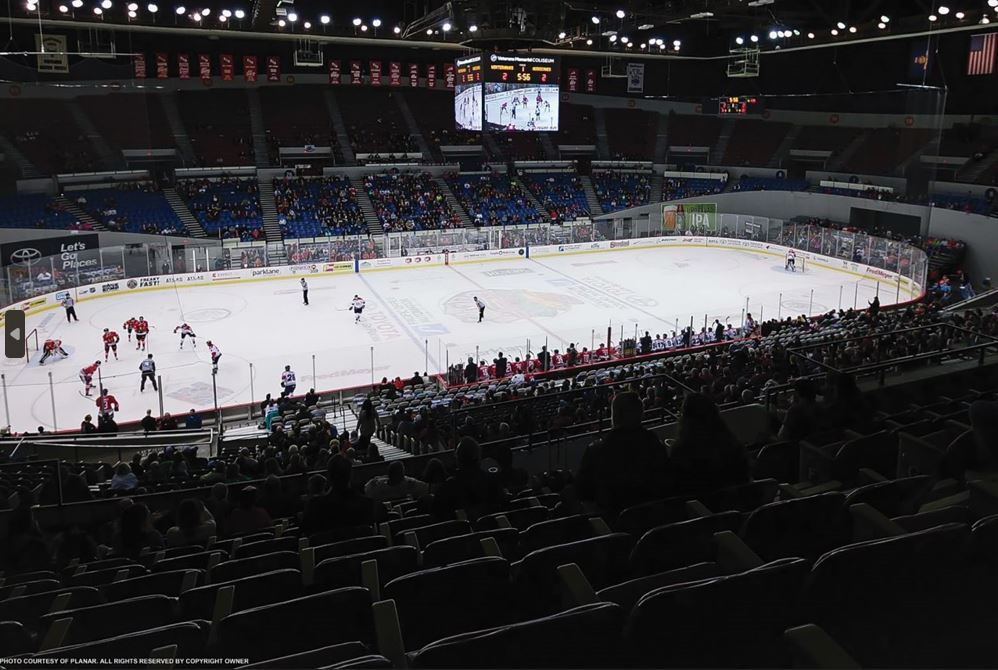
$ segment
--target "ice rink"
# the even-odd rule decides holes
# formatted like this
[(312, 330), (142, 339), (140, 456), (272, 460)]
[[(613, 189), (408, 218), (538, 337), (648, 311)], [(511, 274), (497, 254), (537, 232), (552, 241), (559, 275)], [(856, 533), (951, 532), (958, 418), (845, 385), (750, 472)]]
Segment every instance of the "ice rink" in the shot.
[(455, 95), (455, 121), (459, 129), (479, 131), (482, 129), (482, 107), (481, 100), (482, 86), (476, 85), (466, 86)]
[[(558, 129), (559, 113), (559, 86), (536, 86), (508, 84), (509, 90), (498, 93), (486, 93), (485, 98), (485, 124), (499, 125), (509, 130), (553, 131)], [(536, 98), (540, 94), (542, 99), (539, 115), (537, 111)], [(527, 97), (526, 107), (522, 103), (522, 97)], [(519, 101), (515, 108), (513, 104), (514, 99)], [(501, 109), (503, 104), (507, 105), (506, 110)]]
[[(174, 414), (213, 407), (212, 376), (205, 340), (212, 339), (223, 352), (216, 381), (219, 406), (251, 402), (251, 361), (253, 401), (259, 402), (266, 393), (278, 394), (280, 373), (288, 363), (298, 375), (298, 392), (347, 388), (398, 375), (407, 378), (416, 370), (434, 373), (476, 354), (490, 361), (500, 349), (511, 359), (524, 355), (529, 339), (530, 349), (600, 346), (610, 326), (614, 340), (647, 330), (654, 335), (693, 323), (698, 327), (717, 318), (739, 325), (746, 305), (757, 320), (866, 304), (879, 291), (883, 305), (895, 303), (897, 287), (809, 264), (806, 273), (786, 273), (782, 257), (732, 249), (677, 246), (416, 268), (309, 277), (311, 305), (303, 305), (297, 277), (213, 286), (173, 288), (82, 301), (76, 306), (81, 322), (67, 324), (61, 307), (28, 317), (28, 329), (38, 328), (40, 342), (52, 337), (62, 339), (70, 357), (38, 366), (37, 361), (3, 360), (11, 424), (16, 431), (55, 428), (48, 373), (52, 374), (58, 429), (77, 428), (85, 413), (95, 413), (94, 398), (84, 398), (79, 369), (103, 356), (101, 331), (108, 326), (125, 338), (122, 323), (130, 317), (144, 316), (153, 326), (148, 343), (162, 379), (164, 409)], [(119, 347), (119, 360), (102, 365), (103, 382), (121, 403), (118, 421), (140, 419), (148, 408), (159, 414), (158, 396), (149, 386), (140, 394), (138, 365), (145, 355), (125, 339)], [(173, 328), (186, 320), (198, 334), (198, 349), (181, 349)], [(355, 293), (364, 297), (368, 305), (359, 324), (347, 309)], [(485, 322), (477, 323), (474, 295), (486, 301)]]

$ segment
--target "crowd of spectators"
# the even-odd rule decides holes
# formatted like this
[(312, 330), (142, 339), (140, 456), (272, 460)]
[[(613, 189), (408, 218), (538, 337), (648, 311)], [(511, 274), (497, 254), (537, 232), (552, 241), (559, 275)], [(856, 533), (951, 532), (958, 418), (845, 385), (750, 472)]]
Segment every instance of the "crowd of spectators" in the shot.
[(110, 231), (152, 234), (175, 235), (187, 235), (184, 227), (155, 183), (143, 181), (119, 182), (104, 188), (74, 192), (72, 196), (79, 207), (99, 221)]
[(356, 191), (348, 178), (337, 176), (307, 178), (299, 176), (274, 180), (274, 194), (279, 223), (286, 238), (366, 234), (368, 230), (357, 199)]
[(365, 176), (364, 184), (366, 189), (385, 232), (402, 232), (416, 230), (446, 229), (459, 227), (461, 223), (459, 218), (451, 209), (445, 197), (431, 175), (419, 172), (407, 173), (393, 170), (389, 173)]
[(317, 262), (334, 262), (351, 261), (356, 256), (362, 259), (370, 259), (379, 257), (379, 249), (375, 241), (371, 239), (354, 238), (356, 239), (331, 239), (326, 242), (311, 244), (292, 242), (285, 245), (290, 264), (301, 264)]
[(666, 177), (663, 182), (663, 188), (662, 199), (666, 201), (716, 194), (724, 191), (727, 184), (727, 176), (723, 180), (704, 178)]
[(210, 235), (219, 234), (225, 238), (236, 238), (246, 241), (263, 239), (261, 207), (259, 203), (258, 186), (255, 179), (242, 179), (227, 176), (217, 179), (206, 178), (185, 180), (178, 183), (178, 192), (183, 197), (191, 211)]
[(449, 174), (444, 177), (454, 194), (466, 210), (476, 226), (515, 225), (541, 222), (544, 218), (533, 206), (527, 195), (520, 186), (506, 175), (489, 172), (485, 174)]
[(650, 198), (651, 184), (650, 176), (645, 173), (603, 171), (593, 173), (591, 177), (594, 189), (604, 213), (610, 213), (624, 209), (648, 204)]
[(804, 191), (808, 189), (808, 182), (804, 179), (796, 179), (777, 177), (751, 176), (744, 173), (734, 185), (732, 190), (737, 191)]
[(573, 173), (536, 173), (520, 171), (518, 176), (540, 202), (545, 211), (550, 222), (559, 223), (590, 215), (589, 208), (583, 184), (578, 176)]

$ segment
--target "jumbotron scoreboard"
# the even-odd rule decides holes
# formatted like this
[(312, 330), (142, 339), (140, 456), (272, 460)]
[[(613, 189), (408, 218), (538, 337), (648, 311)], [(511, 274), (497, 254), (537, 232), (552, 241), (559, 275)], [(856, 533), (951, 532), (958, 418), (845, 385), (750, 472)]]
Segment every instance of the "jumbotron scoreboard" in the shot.
[(553, 57), (523, 56), (512, 54), (492, 53), (487, 56), (485, 82), (538, 85), (559, 85), (559, 65), (557, 59)]
[(725, 96), (725, 97), (707, 99), (702, 105), (703, 114), (708, 114), (725, 116), (734, 115), (749, 115), (762, 114), (765, 109), (763, 100), (756, 96)]

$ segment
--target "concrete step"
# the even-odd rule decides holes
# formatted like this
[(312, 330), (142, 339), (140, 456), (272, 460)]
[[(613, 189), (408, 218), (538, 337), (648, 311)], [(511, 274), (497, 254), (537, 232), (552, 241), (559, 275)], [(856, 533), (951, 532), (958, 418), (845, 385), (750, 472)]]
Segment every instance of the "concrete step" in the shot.
[(384, 228), (377, 215), (373, 204), (364, 185), (363, 179), (356, 177), (351, 179), (351, 183), (356, 191), (358, 203), (362, 212), (371, 235), (384, 235)]
[(582, 175), (580, 179), (583, 185), (591, 215), (596, 216), (601, 215), (603, 211), (589, 175)]
[(440, 189), (452, 211), (457, 213), (462, 223), (463, 227), (468, 228), (474, 227), (473, 221), (466, 210), (455, 195), (446, 180), (441, 177), (434, 177), (434, 181)]
[(103, 231), (108, 231), (107, 227), (101, 222), (78, 206), (75, 201), (69, 199), (62, 195), (58, 195), (55, 199), (65, 210), (69, 212), (79, 221), (90, 225), (94, 230)]
[(200, 222), (192, 213), (186, 203), (176, 190), (175, 188), (169, 187), (162, 190), (163, 195), (187, 230), (191, 237), (198, 238), (207, 238), (208, 236), (206, 231)]

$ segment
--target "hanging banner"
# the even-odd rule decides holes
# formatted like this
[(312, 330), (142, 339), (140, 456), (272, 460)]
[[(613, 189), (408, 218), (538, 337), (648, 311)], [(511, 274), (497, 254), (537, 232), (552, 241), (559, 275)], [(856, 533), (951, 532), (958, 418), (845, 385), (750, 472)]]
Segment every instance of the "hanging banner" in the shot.
[(455, 67), (453, 63), (446, 63), (444, 66), (444, 72), (445, 82), (446, 88), (451, 89), (455, 88)]
[(587, 93), (595, 93), (596, 89), (596, 73), (594, 69), (590, 69), (586, 71), (586, 89), (585, 89)]
[(183, 53), (177, 54), (178, 66), (178, 74), (179, 78), (185, 80), (190, 78), (190, 59), (189, 54)]
[(276, 56), (268, 56), (266, 60), (266, 66), (267, 82), (279, 82), (281, 73), (280, 66), (280, 57)]
[(145, 79), (147, 75), (145, 54), (136, 54), (133, 59), (134, 67), (134, 77), (138, 79)]
[(568, 68), (568, 92), (578, 92), (578, 82), (579, 70), (575, 68)]
[(156, 78), (161, 79), (166, 79), (169, 77), (168, 64), (168, 55), (165, 53), (156, 53)]
[(436, 65), (427, 65), (427, 87), (432, 88), (436, 87)]
[(417, 64), (409, 64), (409, 83), (410, 87), (418, 87), (419, 81), (419, 69)]
[(340, 78), (341, 75), (340, 70), (340, 60), (331, 60), (329, 63), (329, 85), (338, 85), (341, 83)]
[(199, 64), (200, 76), (202, 80), (210, 80), (212, 76), (211, 71), (211, 59), (209, 54), (199, 54)]
[(246, 82), (255, 83), (258, 77), (257, 58), (254, 56), (243, 56), (243, 62), (244, 78)]
[(627, 93), (643, 93), (644, 87), (644, 79), (645, 63), (628, 63), (626, 71), (627, 73)]
[(230, 54), (220, 54), (220, 65), (221, 79), (224, 81), (232, 81), (233, 79), (234, 65), (233, 56)]
[(381, 86), (381, 79), (382, 63), (379, 61), (371, 61), (369, 65), (370, 79), (370, 85), (375, 86)]
[(356, 60), (350, 61), (350, 81), (351, 85), (358, 85), (362, 84), (361, 62)]
[(389, 72), (389, 82), (391, 86), (401, 86), (401, 64), (397, 62), (391, 62)]
[(48, 34), (35, 34), (35, 43), (37, 54), (37, 72), (69, 74), (69, 61), (67, 53), (67, 39), (66, 35)]

